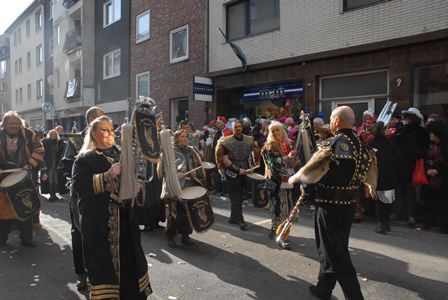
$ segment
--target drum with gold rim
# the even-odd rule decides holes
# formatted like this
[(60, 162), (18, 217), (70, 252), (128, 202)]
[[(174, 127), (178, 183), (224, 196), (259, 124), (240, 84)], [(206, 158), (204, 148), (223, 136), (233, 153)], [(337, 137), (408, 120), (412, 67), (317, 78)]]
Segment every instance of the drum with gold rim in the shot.
[(219, 186), (220, 178), (218, 171), (215, 164), (210, 162), (202, 162), (202, 166), (203, 166), (206, 173), (206, 186), (205, 186), (208, 190), (209, 192), (218, 190)]
[(208, 192), (205, 188), (198, 186), (191, 186), (183, 189), (181, 195), (178, 197), (181, 202), (184, 203), (187, 209), (189, 220), (191, 225), (196, 232), (200, 233), (210, 228), (214, 222), (214, 215), (210, 201)]
[(265, 189), (265, 185), (264, 184), (266, 179), (263, 175), (256, 173), (249, 173), (251, 174), (246, 174), (247, 179), (249, 183), (249, 187), (251, 188), (252, 199), (254, 206), (254, 207), (261, 208), (265, 207), (268, 203), (268, 197), (266, 197)]
[(32, 180), (31, 173), (24, 170), (22, 171), (14, 172), (4, 178), (0, 184), (0, 189), (6, 196), (16, 214), (18, 220), (23, 221), (33, 216), (40, 208), (40, 199)]

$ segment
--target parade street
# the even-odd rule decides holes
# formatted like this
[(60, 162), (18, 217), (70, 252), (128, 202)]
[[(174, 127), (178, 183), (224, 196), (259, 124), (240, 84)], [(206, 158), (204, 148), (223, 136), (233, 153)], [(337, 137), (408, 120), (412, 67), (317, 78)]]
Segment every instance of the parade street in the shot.
[[(314, 237), (313, 211), (308, 207), (300, 213), (298, 224), (294, 224), (290, 237), (292, 247), (291, 251), (281, 249), (268, 238), (270, 222), (269, 213), (266, 209), (257, 209), (245, 201), (245, 216), (249, 226), (248, 231), (242, 232), (237, 226), (228, 224), (229, 200), (223, 197), (212, 196), (216, 220), (211, 229), (205, 233), (192, 235), (196, 246), (179, 246), (175, 249), (168, 247), (162, 230), (142, 233), (142, 245), (146, 255), (154, 294), (148, 299), (314, 299), (308, 292), (308, 285), (316, 283), (319, 266)], [(358, 277), (365, 299), (444, 299), (448, 293), (448, 236), (439, 233), (422, 231), (393, 225), (391, 234), (381, 235), (374, 233), (375, 225), (373, 220), (353, 225), (350, 244), (351, 255), (358, 272)], [(55, 202), (43, 202), (41, 217), (42, 229), (35, 231), (38, 248), (26, 248), (19, 246), (18, 230), (14, 231), (7, 246), (0, 249), (0, 300), (30, 299), (86, 299), (87, 293), (81, 294), (76, 289), (70, 244), (70, 227), (67, 200)], [(338, 284), (333, 294), (333, 299), (345, 299)]]

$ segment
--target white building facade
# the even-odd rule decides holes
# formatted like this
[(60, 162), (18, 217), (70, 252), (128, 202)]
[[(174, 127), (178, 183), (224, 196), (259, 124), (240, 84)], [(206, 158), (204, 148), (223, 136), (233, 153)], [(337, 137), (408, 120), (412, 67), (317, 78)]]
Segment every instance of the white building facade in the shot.
[(35, 1), (23, 12), (5, 32), (9, 36), (10, 44), (11, 80), (11, 110), (17, 111), (25, 120), (33, 130), (42, 130), (44, 123), (44, 115), (41, 107), (45, 100), (45, 90), (44, 86), (45, 82), (44, 45), (44, 15), (43, 6), (39, 1)]

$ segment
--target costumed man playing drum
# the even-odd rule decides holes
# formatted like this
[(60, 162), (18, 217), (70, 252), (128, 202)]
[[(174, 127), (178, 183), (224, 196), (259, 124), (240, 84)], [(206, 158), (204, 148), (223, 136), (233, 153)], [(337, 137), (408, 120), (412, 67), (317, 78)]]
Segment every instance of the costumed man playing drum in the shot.
[[(188, 134), (186, 130), (180, 129), (175, 132), (173, 137), (174, 145), (175, 164), (180, 185), (182, 189), (193, 186), (204, 186), (205, 178), (205, 172), (203, 168), (201, 168), (201, 160), (199, 155), (193, 147), (188, 145)], [(178, 233), (182, 234), (181, 243), (187, 245), (195, 245), (189, 236), (193, 231), (185, 205), (180, 199), (168, 199), (170, 212), (168, 217), (166, 231), (165, 231), (169, 246), (173, 248), (177, 246), (175, 239), (176, 234)], [(195, 168), (196, 170), (186, 175), (187, 172), (194, 170)]]
[(120, 151), (115, 144), (115, 135), (111, 119), (106, 116), (101, 116), (93, 121), (90, 125), (82, 148), (74, 163), (72, 172), (73, 188), (79, 196), (79, 209), (81, 224), (82, 242), (85, 265), (90, 283), (90, 299), (110, 299), (133, 300), (146, 299), (151, 292), (146, 259), (140, 243), (140, 233), (138, 225), (135, 219), (131, 218), (132, 212), (130, 199), (120, 199), (119, 194), (119, 176), (121, 172)]
[[(289, 140), (282, 124), (275, 121), (269, 125), (269, 132), (266, 143), (261, 151), (266, 167), (265, 171), (266, 177), (270, 179), (275, 185), (275, 189), (270, 192), (269, 205), (271, 212), (272, 224), (270, 238), (274, 239), (277, 228), (289, 215), (293, 206), (292, 191), (293, 185), (288, 183), (288, 177), (294, 174), (294, 167), (298, 166), (297, 151), (291, 149)], [(286, 240), (280, 240), (279, 244), (281, 248), (286, 249), (290, 248), (290, 243)]]
[(316, 188), (315, 237), (319, 255), (320, 269), (317, 285), (312, 285), (309, 289), (312, 295), (320, 299), (329, 299), (337, 281), (340, 285), (347, 299), (354, 300), (363, 299), (355, 268), (352, 263), (348, 249), (349, 239), (353, 215), (355, 211), (355, 197), (361, 183), (368, 184), (371, 194), (375, 194), (377, 177), (376, 158), (374, 150), (368, 151), (354, 133), (352, 129), (355, 121), (354, 111), (349, 106), (340, 106), (333, 111), (330, 118), (330, 127), (335, 136), (322, 142), (321, 147), (312, 157), (308, 163), (289, 179), (290, 183), (299, 182), (306, 184), (313, 184), (317, 183)]
[(242, 122), (236, 119), (233, 123), (233, 135), (227, 137), (220, 141), (219, 142), (216, 148), (216, 161), (221, 175), (225, 175), (231, 202), (231, 214), (229, 220), (229, 224), (237, 224), (242, 231), (246, 230), (248, 226), (244, 220), (242, 211), (243, 195), (243, 189), (246, 180), (245, 175), (251, 172), (249, 161), (251, 153), (256, 165), (259, 165), (260, 159), (260, 153), (259, 149), (254, 141), (253, 137), (242, 134)]
[[(28, 185), (21, 191), (15, 191), (11, 194), (4, 190), (0, 191), (0, 246), (5, 246), (13, 221), (18, 218), (22, 219), (19, 223), (20, 231), (21, 244), (26, 247), (35, 247), (36, 243), (33, 240), (32, 226), (33, 220), (32, 216), (35, 211), (30, 211), (34, 208), (39, 210), (40, 204), (40, 200), (34, 185), (31, 180), (30, 170), (36, 168), (43, 160), (44, 149), (39, 139), (35, 133), (23, 126), (24, 122), (18, 114), (13, 111), (9, 111), (3, 117), (0, 127), (0, 170), (13, 169), (25, 169), (29, 173), (25, 176), (29, 178)], [(16, 176), (15, 173), (6, 173), (1, 175), (0, 179), (2, 180), (1, 188), (12, 185), (3, 181), (14, 181), (12, 177)], [(20, 207), (13, 203), (11, 198), (22, 202), (26, 201), (27, 205), (21, 208), (27, 211), (17, 211)], [(20, 195), (30, 192), (21, 199)], [(19, 171), (20, 175), (25, 172)]]
[[(82, 236), (79, 221), (78, 204), (79, 196), (71, 189), (70, 198), (70, 212), (71, 226), (72, 250), (75, 272), (78, 278), (77, 285), (78, 289), (82, 290), (87, 288), (87, 274), (84, 265), (82, 249)], [(83, 144), (85, 135), (88, 128), (88, 126), (80, 133), (69, 137), (62, 161), (64, 166), (64, 170), (69, 177), (71, 177), (73, 164)], [(104, 115), (104, 111), (98, 107), (93, 106), (86, 111), (85, 118), (88, 125), (98, 117)]]

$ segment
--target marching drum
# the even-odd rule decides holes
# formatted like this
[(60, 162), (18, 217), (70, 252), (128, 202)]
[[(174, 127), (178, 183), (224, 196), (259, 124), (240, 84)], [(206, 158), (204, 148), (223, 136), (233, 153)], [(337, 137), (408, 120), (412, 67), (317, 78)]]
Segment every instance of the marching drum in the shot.
[(183, 189), (179, 197), (182, 203), (185, 203), (187, 210), (190, 222), (194, 230), (199, 233), (204, 231), (208, 229), (214, 222), (214, 214), (209, 199), (209, 195), (206, 189), (202, 187), (198, 186), (193, 186)]
[(6, 197), (15, 211), (17, 216), (17, 220), (23, 221), (33, 216), (40, 208), (40, 199), (32, 180), (31, 173), (24, 170), (10, 174), (1, 181), (0, 186), (1, 191), (5, 193)]
[(249, 173), (251, 174), (246, 174), (247, 178), (250, 183), (252, 196), (252, 200), (255, 208), (256, 207), (261, 208), (265, 207), (268, 203), (268, 197), (266, 197), (265, 192), (265, 188), (264, 184), (265, 182), (265, 178), (264, 176), (257, 173)]
[(206, 183), (205, 185), (209, 192), (210, 191), (214, 191), (218, 190), (219, 187), (220, 177), (215, 164), (210, 162), (202, 162), (202, 165), (206, 173)]

